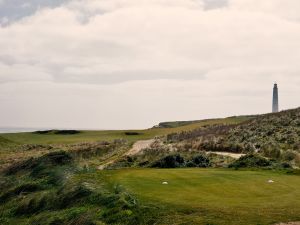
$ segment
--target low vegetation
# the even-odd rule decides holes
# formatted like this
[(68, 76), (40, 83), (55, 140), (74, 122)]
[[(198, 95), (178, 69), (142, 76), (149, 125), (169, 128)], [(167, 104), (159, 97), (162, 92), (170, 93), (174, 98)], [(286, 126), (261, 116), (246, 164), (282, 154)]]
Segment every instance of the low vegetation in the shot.
[(38, 158), (27, 160), (16, 165), (9, 166), (1, 178), (1, 190), (3, 190), (0, 197), (0, 223), (4, 225), (7, 224), (38, 224), (42, 225), (63, 224), (74, 224), (78, 225), (97, 224), (152, 224), (155, 220), (154, 214), (159, 212), (151, 210), (140, 204), (138, 200), (124, 189), (119, 186), (113, 186), (106, 182), (102, 175), (97, 173), (97, 171), (79, 167), (76, 163), (76, 158), (69, 153), (62, 151), (50, 153)]
[(300, 167), (300, 108), (296, 109), (273, 114), (268, 114), (256, 117), (252, 119), (236, 125), (232, 124), (228, 125), (220, 124), (206, 126), (190, 131), (185, 131), (177, 133), (168, 134), (166, 137), (166, 142), (173, 145), (173, 148), (181, 150), (213, 151), (218, 152), (227, 152), (251, 154), (255, 153), (267, 158), (289, 163), (296, 167)]
[(32, 133), (37, 134), (49, 134), (64, 135), (71, 135), (78, 134), (81, 132), (77, 130), (44, 130), (42, 131), (36, 131)]

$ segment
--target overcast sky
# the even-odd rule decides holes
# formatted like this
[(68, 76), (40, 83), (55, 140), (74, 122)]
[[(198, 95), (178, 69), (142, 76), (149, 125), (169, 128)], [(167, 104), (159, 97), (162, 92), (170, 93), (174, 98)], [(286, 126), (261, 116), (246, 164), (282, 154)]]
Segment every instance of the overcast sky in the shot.
[(300, 107), (300, 0), (294, 0), (67, 0), (0, 0), (0, 126), (67, 128), (118, 129), (125, 128), (148, 128), (161, 121), (186, 120), (221, 117), (235, 115), (265, 113), (271, 111), (272, 87), (275, 80), (279, 85), (280, 109)]

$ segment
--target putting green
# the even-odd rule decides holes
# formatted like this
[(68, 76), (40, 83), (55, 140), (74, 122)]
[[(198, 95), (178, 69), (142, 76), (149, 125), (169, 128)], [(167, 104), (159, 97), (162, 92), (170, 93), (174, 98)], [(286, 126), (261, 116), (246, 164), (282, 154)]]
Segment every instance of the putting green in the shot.
[[(130, 192), (136, 195), (140, 201), (146, 204), (153, 204), (162, 208), (166, 213), (165, 217), (161, 220), (161, 224), (273, 224), (277, 222), (296, 221), (300, 221), (300, 176), (292, 175), (288, 175), (280, 172), (264, 171), (239, 171), (216, 169), (125, 169), (105, 172), (107, 179), (114, 184), (119, 184), (123, 186)], [(273, 179), (273, 183), (267, 182)], [(163, 184), (163, 182), (168, 182), (168, 184)]]

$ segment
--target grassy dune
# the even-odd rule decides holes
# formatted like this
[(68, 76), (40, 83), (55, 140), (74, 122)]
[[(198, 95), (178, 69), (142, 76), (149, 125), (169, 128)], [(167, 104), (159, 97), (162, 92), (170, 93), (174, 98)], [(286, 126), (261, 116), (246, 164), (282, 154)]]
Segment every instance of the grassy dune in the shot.
[[(37, 134), (29, 132), (19, 133), (1, 134), (1, 136), (9, 140), (22, 144), (63, 144), (83, 142), (104, 141), (110, 141), (116, 139), (125, 139), (129, 141), (133, 141), (145, 139), (150, 139), (154, 137), (171, 133), (176, 132), (192, 130), (199, 127), (207, 125), (218, 124), (237, 124), (243, 122), (247, 120), (252, 117), (241, 116), (239, 117), (233, 117), (221, 119), (214, 119), (199, 121), (183, 126), (175, 126), (172, 128), (154, 128), (142, 130), (116, 130), (94, 131), (82, 131), (81, 133), (72, 135), (43, 134)], [(126, 135), (125, 132), (138, 132), (140, 135)]]
[[(124, 170), (108, 171), (106, 175), (110, 182), (123, 185), (129, 192), (133, 193), (145, 204), (154, 204), (168, 211), (167, 216), (162, 219), (162, 224), (247, 224), (251, 225), (256, 224), (272, 224), (283, 221), (300, 221), (300, 176), (289, 175), (278, 172), (266, 171), (237, 171), (214, 169), (139, 169), (133, 170)], [(162, 181), (167, 181), (169, 185), (163, 185)], [(269, 178), (275, 181), (273, 183), (268, 183)]]

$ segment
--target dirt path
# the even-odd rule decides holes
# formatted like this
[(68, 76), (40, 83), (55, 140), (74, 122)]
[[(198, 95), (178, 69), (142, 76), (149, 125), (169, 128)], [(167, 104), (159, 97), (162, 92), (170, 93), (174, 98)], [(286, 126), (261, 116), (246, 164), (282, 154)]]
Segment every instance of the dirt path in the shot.
[(125, 155), (129, 156), (137, 154), (144, 149), (148, 148), (150, 147), (152, 143), (154, 143), (155, 140), (153, 139), (149, 139), (151, 140), (143, 140), (135, 142), (132, 147)]
[(223, 152), (206, 152), (209, 153), (213, 153), (219, 155), (228, 156), (233, 158), (238, 159), (242, 156), (246, 155), (244, 154), (235, 153)]
[[(130, 150), (122, 154), (121, 156), (131, 156), (137, 154), (144, 149), (145, 149), (151, 146), (151, 144), (156, 140), (152, 139), (149, 139), (151, 140), (143, 140), (137, 141), (135, 142)], [(103, 170), (104, 169), (108, 166), (114, 163), (118, 158), (119, 157), (115, 157), (108, 160), (108, 161), (98, 167), (99, 170)]]

